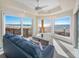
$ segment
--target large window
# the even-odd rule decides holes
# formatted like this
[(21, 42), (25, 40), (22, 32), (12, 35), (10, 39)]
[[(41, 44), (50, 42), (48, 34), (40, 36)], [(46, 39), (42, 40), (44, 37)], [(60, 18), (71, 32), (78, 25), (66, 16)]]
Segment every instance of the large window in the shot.
[(68, 37), (70, 36), (70, 23), (71, 17), (69, 16), (65, 16), (60, 18), (55, 19), (55, 22), (54, 31), (56, 34)]
[(18, 35), (23, 35), (24, 37), (28, 37), (32, 36), (32, 18), (28, 17), (20, 18), (22, 17), (10, 16), (6, 16), (5, 25), (6, 23), (5, 27), (6, 25), (5, 31), (6, 29), (6, 33), (10, 33)]
[(50, 18), (46, 17), (44, 17), (43, 22), (41, 16), (38, 20), (38, 32), (41, 33), (42, 32), (42, 22), (43, 24), (44, 28), (43, 29), (44, 29), (44, 33), (50, 33), (51, 32), (51, 28), (52, 26), (51, 25), (52, 21), (51, 23), (52, 20)]
[(5, 27), (6, 25), (5, 31), (6, 29), (6, 32), (15, 34), (20, 35), (21, 35), (21, 28), (20, 17), (12, 16), (6, 16), (5, 25), (6, 23)]
[(28, 37), (32, 36), (32, 18), (28, 17), (25, 17), (23, 21), (23, 35), (24, 37)]

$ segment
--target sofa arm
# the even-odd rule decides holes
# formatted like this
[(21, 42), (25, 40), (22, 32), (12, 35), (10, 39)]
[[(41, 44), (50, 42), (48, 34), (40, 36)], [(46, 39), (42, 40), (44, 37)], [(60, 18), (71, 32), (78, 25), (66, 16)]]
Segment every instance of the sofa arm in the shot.
[(49, 45), (42, 51), (42, 57), (45, 58), (52, 58), (54, 54), (54, 46), (50, 45)]

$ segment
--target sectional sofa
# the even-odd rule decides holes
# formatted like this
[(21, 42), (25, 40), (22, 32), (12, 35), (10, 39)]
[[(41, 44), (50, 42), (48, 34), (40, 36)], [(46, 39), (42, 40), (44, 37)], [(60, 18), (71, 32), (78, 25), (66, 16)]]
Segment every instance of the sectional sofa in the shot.
[(30, 39), (30, 41), (25, 40), (25, 38), (21, 36), (17, 35), (14, 35), (10, 33), (6, 33), (3, 37), (3, 48), (5, 56), (9, 58), (52, 58), (54, 53), (54, 46), (52, 45), (47, 45), (42, 51), (39, 46), (40, 45), (34, 44), (33, 43)]

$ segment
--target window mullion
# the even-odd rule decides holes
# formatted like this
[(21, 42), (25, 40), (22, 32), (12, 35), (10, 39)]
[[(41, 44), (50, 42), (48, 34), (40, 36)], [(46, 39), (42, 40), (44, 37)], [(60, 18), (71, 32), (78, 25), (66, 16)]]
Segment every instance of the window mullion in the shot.
[(23, 18), (22, 16), (20, 21), (21, 25), (21, 36), (23, 36)]

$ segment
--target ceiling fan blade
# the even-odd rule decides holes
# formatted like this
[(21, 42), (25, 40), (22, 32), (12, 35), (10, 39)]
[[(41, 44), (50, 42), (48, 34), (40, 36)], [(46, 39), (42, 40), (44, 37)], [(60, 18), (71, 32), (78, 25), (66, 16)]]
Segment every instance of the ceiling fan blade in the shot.
[(38, 4), (37, 5), (35, 8), (35, 10), (39, 10), (46, 7), (48, 6), (40, 6), (39, 4), (39, 0), (36, 0)]
[(44, 8), (48, 6), (38, 6), (40, 7), (35, 7), (35, 10), (39, 10)]
[(39, 0), (36, 1), (39, 3)]

